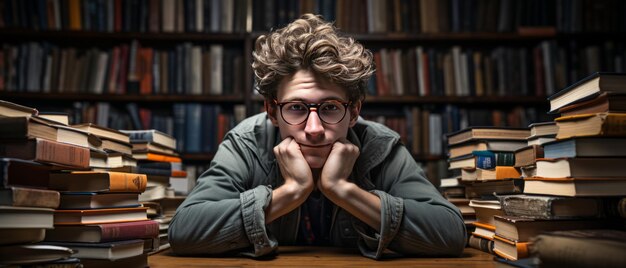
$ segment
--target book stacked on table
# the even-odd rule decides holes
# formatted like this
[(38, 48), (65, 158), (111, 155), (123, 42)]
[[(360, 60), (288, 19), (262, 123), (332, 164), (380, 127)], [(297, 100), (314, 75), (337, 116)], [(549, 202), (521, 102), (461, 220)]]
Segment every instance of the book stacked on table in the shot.
[[(28, 264), (37, 265), (63, 265), (67, 267), (80, 267), (79, 259), (70, 257), (75, 253), (71, 248), (41, 244), (47, 232), (54, 227), (54, 213), (60, 202), (60, 195), (58, 191), (48, 189), (48, 179), (50, 171), (63, 169), (74, 170), (84, 170), (88, 168), (89, 160), (89, 150), (85, 133), (57, 127), (56, 122), (39, 117), (36, 109), (0, 100), (0, 262), (0, 266), (7, 266)], [(76, 139), (71, 139), (72, 134)]]
[(447, 135), (450, 156), (449, 165), (449, 170), (460, 170), (461, 176), (460, 181), (465, 187), (465, 196), (469, 201), (469, 205), (475, 212), (475, 219), (468, 230), (473, 230), (469, 237), (469, 246), (489, 253), (493, 252), (495, 226), (494, 225), (493, 215), (503, 215), (499, 202), (493, 193), (515, 193), (521, 191), (520, 170), (514, 167), (515, 161), (514, 151), (526, 145), (526, 140), (530, 133), (529, 129), (523, 128), (489, 127), (470, 127)]
[(168, 232), (169, 224), (176, 210), (185, 198), (189, 191), (193, 188), (195, 180), (188, 178), (188, 174), (183, 168), (181, 159), (176, 150), (177, 142), (175, 138), (157, 130), (151, 129), (149, 130), (122, 130), (123, 133), (129, 135), (132, 146), (132, 153), (134, 158), (138, 159), (137, 168), (137, 172), (147, 175), (148, 182), (146, 192), (140, 195), (139, 199), (145, 207), (149, 208), (148, 215), (151, 219), (159, 222), (159, 234), (160, 244), (159, 251), (169, 247)]
[[(616, 233), (616, 237), (623, 237), (624, 224), (626, 216), (626, 132), (626, 103), (622, 94), (626, 94), (626, 74), (596, 73), (550, 97), (551, 113), (562, 113), (555, 121), (557, 129), (554, 141), (543, 143), (543, 155), (535, 153), (535, 164), (524, 173), (524, 194), (498, 196), (506, 216), (496, 216), (495, 244), (494, 251), (501, 258), (511, 260), (534, 256), (547, 265), (568, 266), (585, 264), (612, 267), (615, 263), (626, 264), (626, 258), (602, 253), (596, 249), (602, 247), (604, 252), (624, 251), (624, 243), (612, 243), (598, 233)], [(568, 252), (578, 252), (575, 257)], [(589, 243), (585, 243), (585, 237), (589, 237)]]

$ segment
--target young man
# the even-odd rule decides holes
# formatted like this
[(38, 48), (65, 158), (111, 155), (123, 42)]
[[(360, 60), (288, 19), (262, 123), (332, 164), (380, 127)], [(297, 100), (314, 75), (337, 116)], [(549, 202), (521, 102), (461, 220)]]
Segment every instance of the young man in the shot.
[(401, 143), (398, 134), (381, 125), (358, 118), (367, 83), (374, 70), (371, 53), (350, 38), (340, 37), (332, 25), (309, 13), (284, 28), (257, 38), (253, 66), (259, 91), (265, 98), (266, 112), (246, 119), (226, 135), (209, 168), (198, 180), (198, 184), (179, 208), (170, 225), (169, 240), (175, 254), (214, 254), (235, 252), (254, 257), (275, 253), (278, 245), (318, 245), (358, 247), (364, 256), (379, 259), (386, 249), (405, 255), (458, 256), (465, 246), (465, 228), (460, 212), (439, 194), (435, 187), (429, 183), (409, 152)]

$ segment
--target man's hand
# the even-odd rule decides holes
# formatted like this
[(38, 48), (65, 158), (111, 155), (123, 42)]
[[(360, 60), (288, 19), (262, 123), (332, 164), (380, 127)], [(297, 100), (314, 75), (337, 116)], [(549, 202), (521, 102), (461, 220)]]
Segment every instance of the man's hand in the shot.
[(358, 147), (350, 142), (346, 138), (341, 138), (335, 142), (321, 172), (321, 176), (317, 186), (325, 194), (333, 190), (337, 190), (338, 185), (347, 182), (348, 178), (352, 172), (355, 163), (360, 153)]
[(273, 149), (279, 167), (282, 175), (285, 181), (285, 185), (297, 188), (293, 190), (301, 190), (308, 195), (314, 189), (314, 182), (311, 170), (300, 149), (300, 145), (291, 137), (287, 137)]

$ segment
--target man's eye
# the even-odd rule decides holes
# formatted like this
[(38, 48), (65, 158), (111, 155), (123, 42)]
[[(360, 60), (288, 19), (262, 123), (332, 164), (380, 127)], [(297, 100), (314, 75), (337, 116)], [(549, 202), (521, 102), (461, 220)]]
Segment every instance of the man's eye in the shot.
[(293, 104), (287, 107), (289, 111), (290, 110), (295, 111), (299, 111), (306, 110), (306, 107), (304, 105), (300, 104)]
[(339, 107), (335, 104), (329, 103), (331, 104), (326, 104), (321, 107), (322, 110), (329, 111), (334, 111), (339, 109)]

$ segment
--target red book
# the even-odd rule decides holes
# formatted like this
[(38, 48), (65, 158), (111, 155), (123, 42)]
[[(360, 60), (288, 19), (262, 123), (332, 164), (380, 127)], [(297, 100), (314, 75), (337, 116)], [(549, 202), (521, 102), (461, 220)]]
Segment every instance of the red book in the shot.
[(89, 148), (72, 145), (44, 139), (37, 138), (33, 139), (12, 141), (5, 141), (0, 144), (0, 156), (7, 157), (16, 158), (63, 166), (82, 169), (89, 168), (90, 156)]
[(150, 220), (141, 221), (114, 223), (91, 225), (83, 225), (57, 226), (53, 229), (46, 230), (46, 234), (45, 241), (72, 242), (98, 243), (103, 242), (126, 240), (154, 238), (159, 236), (159, 226), (158, 222)]

